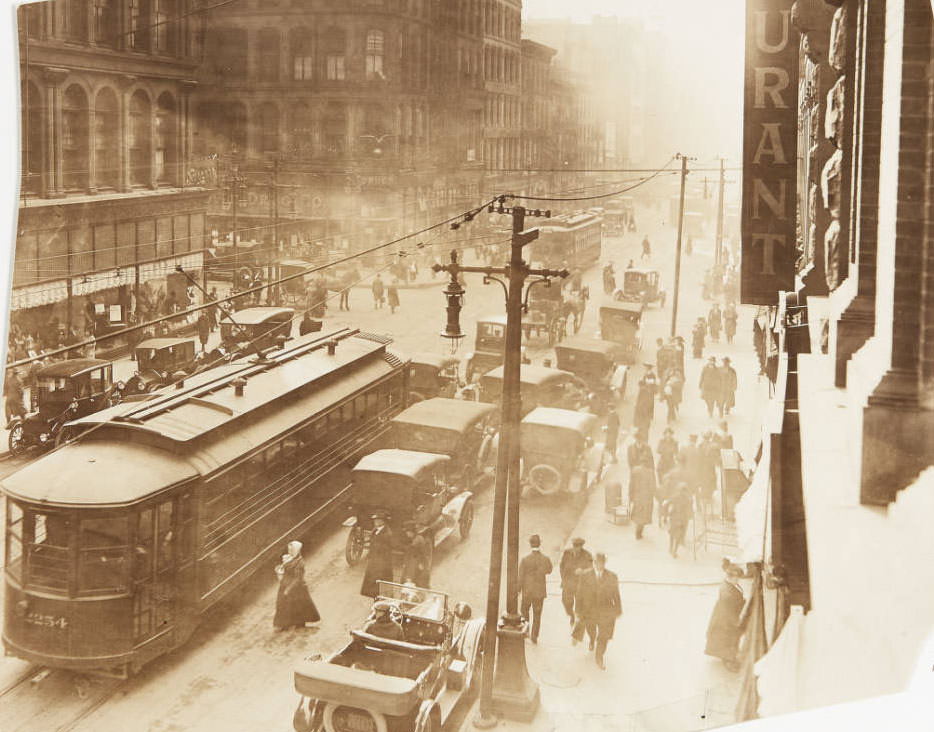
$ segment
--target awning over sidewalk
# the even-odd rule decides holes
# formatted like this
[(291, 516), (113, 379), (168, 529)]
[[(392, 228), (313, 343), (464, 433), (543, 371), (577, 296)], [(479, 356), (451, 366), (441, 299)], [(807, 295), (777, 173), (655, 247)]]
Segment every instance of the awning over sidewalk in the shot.
[(797, 689), (797, 673), (802, 625), (804, 616), (803, 606), (796, 605), (791, 607), (789, 615), (779, 635), (768, 652), (755, 663), (754, 669), (758, 678), (757, 685), (759, 700), (757, 712), (760, 718), (774, 715), (790, 713), (798, 710)]
[(770, 439), (763, 439), (760, 458), (754, 470), (752, 480), (749, 487), (734, 508), (737, 531), (738, 552), (737, 561), (743, 563), (763, 562), (763, 547), (768, 556), (771, 546), (770, 533), (771, 529), (770, 494)]

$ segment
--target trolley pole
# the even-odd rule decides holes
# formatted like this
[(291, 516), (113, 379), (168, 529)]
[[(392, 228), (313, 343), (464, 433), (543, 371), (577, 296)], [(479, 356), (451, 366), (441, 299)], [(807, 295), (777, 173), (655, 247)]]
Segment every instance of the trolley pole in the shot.
[[(512, 215), (513, 225), (510, 262), (504, 267), (459, 266), (453, 254), (451, 265), (433, 265), (436, 272), (445, 271), (456, 277), (459, 272), (474, 272), (484, 274), (484, 284), (495, 281), (503, 287), (506, 298), (506, 324), (500, 441), (496, 466), (486, 619), (486, 629), (478, 716), (472, 721), (477, 728), (489, 728), (497, 724), (497, 714), (528, 722), (534, 715), (539, 705), (539, 690), (528, 674), (525, 659), (525, 626), (518, 612), (518, 586), (519, 502), (521, 487), (519, 483), (519, 429), (521, 409), (520, 377), (521, 357), (521, 321), (527, 289), (539, 283), (550, 283), (551, 278), (568, 276), (568, 270), (531, 269), (522, 258), (522, 247), (538, 238), (538, 229), (525, 230), (525, 216), (550, 216), (550, 211), (529, 211), (520, 206), (509, 208), (503, 206), (505, 196), (500, 198), (498, 206), (489, 206), (488, 212)], [(507, 583), (506, 614), (499, 618), (504, 542), (506, 546)], [(522, 293), (528, 277), (535, 278)]]
[(680, 200), (678, 222), (677, 245), (676, 252), (671, 329), (671, 338), (676, 336), (679, 293), (682, 245), (685, 191), (686, 178), (688, 173), (687, 165), (688, 157), (678, 153), (676, 157), (680, 159), (682, 164), (681, 171)]

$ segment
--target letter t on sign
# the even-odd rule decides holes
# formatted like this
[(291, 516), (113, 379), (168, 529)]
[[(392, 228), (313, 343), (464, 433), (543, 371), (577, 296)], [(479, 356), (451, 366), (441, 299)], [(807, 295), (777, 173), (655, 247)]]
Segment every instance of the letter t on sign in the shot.
[(781, 255), (784, 256), (784, 250), (786, 242), (786, 236), (782, 234), (758, 233), (753, 233), (751, 237), (751, 242), (752, 246), (760, 249), (762, 258), (762, 262), (760, 274), (770, 276), (775, 274), (774, 267), (776, 244)]

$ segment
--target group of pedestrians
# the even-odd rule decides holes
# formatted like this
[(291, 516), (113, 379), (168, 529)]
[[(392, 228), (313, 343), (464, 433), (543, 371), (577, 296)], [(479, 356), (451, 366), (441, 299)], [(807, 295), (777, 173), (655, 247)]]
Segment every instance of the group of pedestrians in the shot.
[(394, 279), (387, 287), (384, 283), (380, 274), (377, 274), (371, 286), (374, 303), (374, 309), (379, 309), (386, 305), (390, 308), (392, 314), (394, 314), (396, 309), (400, 307), (400, 302), (398, 290), (398, 283)]
[(713, 303), (706, 317), (699, 316), (692, 329), (692, 342), (693, 358), (698, 359), (702, 358), (708, 335), (712, 343), (719, 343), (721, 330), (725, 337), (727, 344), (732, 344), (737, 330), (738, 314), (735, 303), (730, 300), (722, 311), (718, 302)]
[(719, 417), (727, 416), (735, 405), (735, 396), (738, 384), (738, 378), (736, 370), (732, 367), (730, 358), (726, 356), (722, 357), (718, 366), (716, 357), (710, 356), (708, 361), (702, 369), (699, 381), (699, 387), (701, 398), (705, 402), (709, 416), (713, 417), (715, 409)]

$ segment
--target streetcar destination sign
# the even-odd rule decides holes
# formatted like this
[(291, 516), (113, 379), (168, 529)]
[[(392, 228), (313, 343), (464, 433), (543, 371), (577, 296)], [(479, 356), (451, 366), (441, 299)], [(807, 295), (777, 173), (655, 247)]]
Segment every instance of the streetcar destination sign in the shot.
[(799, 34), (791, 22), (792, 0), (746, 0), (746, 55), (744, 101), (741, 303), (767, 305), (777, 304), (779, 291), (794, 289), (796, 249), (796, 185)]

